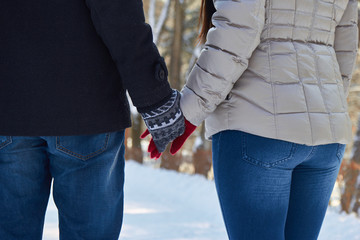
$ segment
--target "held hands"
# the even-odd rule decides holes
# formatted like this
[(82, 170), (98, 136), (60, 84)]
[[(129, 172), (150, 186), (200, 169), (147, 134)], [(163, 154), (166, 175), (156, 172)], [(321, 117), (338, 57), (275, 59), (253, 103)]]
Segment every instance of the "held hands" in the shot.
[[(190, 123), (189, 121), (185, 119), (185, 130), (183, 134), (175, 139), (172, 143), (170, 149), (170, 154), (175, 155), (184, 144), (188, 137), (195, 131), (196, 127), (196, 126)], [(148, 147), (148, 151), (150, 154), (150, 158), (152, 158), (159, 159), (162, 154), (162, 153), (158, 151), (154, 142), (153, 138), (151, 138), (150, 143)], [(149, 131), (147, 130), (139, 137), (144, 138), (148, 135), (149, 135)]]
[(172, 140), (173, 142), (171, 146), (170, 153), (174, 155), (183, 145), (188, 137), (193, 133), (197, 126), (195, 126), (185, 119), (180, 108), (180, 99), (181, 95), (177, 90), (173, 90), (170, 99), (166, 103), (159, 107), (150, 111), (146, 111), (139, 113), (141, 114), (148, 129), (139, 137), (144, 138), (151, 133), (152, 138), (148, 147), (148, 151), (150, 154), (150, 158), (158, 159), (166, 148), (166, 147)]
[(140, 113), (148, 129), (148, 130), (143, 133), (141, 137), (143, 138), (150, 133), (152, 136), (149, 147), (151, 154), (151, 158), (159, 158), (161, 154), (165, 149), (168, 143), (172, 141), (183, 134), (185, 130), (185, 120), (183, 115), (180, 109), (180, 94), (177, 90), (173, 90), (170, 99), (161, 106), (154, 109), (143, 112)]

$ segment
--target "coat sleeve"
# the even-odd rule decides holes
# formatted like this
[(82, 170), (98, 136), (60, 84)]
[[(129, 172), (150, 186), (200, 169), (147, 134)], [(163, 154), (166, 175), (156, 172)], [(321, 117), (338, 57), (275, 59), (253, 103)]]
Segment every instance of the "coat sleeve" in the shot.
[(157, 48), (153, 42), (151, 27), (145, 23), (142, 0), (85, 0), (87, 6), (90, 10), (93, 23), (98, 34), (102, 39), (116, 64), (122, 80), (125, 87), (128, 91), (134, 105), (139, 108), (155, 105), (171, 94), (171, 89), (167, 80), (167, 70), (164, 61), (160, 56)]
[(348, 4), (342, 17), (339, 23), (336, 27), (335, 31), (335, 35), (334, 48), (336, 53), (336, 57), (339, 65), (344, 87), (345, 95), (348, 96), (350, 84), (353, 72), (355, 68), (356, 59), (358, 47), (358, 28), (357, 24), (358, 20), (358, 4), (357, 0), (349, 0)]
[(226, 97), (236, 82), (247, 68), (249, 59), (260, 42), (260, 36), (264, 26), (265, 16), (265, 0), (214, 0), (214, 4), (216, 11), (211, 19), (214, 27), (210, 29), (207, 35), (207, 40), (197, 62), (189, 75), (187, 82), (182, 91), (181, 108), (186, 118), (194, 125), (199, 125)]

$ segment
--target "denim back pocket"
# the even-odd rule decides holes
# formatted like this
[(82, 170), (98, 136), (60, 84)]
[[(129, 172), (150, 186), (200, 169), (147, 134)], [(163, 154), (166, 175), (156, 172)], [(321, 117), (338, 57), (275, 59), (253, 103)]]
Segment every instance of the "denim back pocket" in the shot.
[(243, 158), (244, 160), (256, 165), (266, 168), (270, 168), (274, 166), (284, 162), (293, 157), (295, 150), (297, 145), (295, 143), (274, 139), (267, 138), (246, 133), (242, 135)]
[(105, 151), (107, 147), (110, 137), (110, 133), (104, 133), (100, 134), (91, 135), (69, 136), (60, 136), (56, 137), (56, 149), (61, 152), (73, 157), (83, 160), (83, 161), (88, 160), (99, 155)]
[(7, 146), (12, 143), (12, 139), (11, 136), (0, 136), (0, 149), (2, 149), (6, 147)]

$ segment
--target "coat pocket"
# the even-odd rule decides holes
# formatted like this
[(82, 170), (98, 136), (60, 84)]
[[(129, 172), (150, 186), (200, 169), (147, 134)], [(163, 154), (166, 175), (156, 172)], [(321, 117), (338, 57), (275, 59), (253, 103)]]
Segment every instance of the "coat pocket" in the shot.
[(101, 134), (90, 135), (70, 136), (60, 136), (56, 137), (56, 149), (61, 152), (72, 157), (85, 161), (95, 157), (99, 155), (104, 152), (107, 148), (110, 136), (110, 133), (103, 133)]
[(266, 168), (271, 168), (275, 166), (288, 160), (293, 157), (297, 145), (295, 143), (274, 139), (272, 139), (246, 133), (242, 137), (243, 145), (243, 159), (253, 164)]

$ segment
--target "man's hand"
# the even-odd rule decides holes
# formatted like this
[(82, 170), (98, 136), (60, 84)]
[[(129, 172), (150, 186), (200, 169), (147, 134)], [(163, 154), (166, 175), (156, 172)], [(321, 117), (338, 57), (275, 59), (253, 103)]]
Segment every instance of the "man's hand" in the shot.
[(181, 111), (180, 106), (180, 94), (177, 90), (173, 90), (170, 99), (164, 104), (157, 108), (150, 111), (142, 112), (140, 113), (144, 120), (148, 130), (144, 132), (141, 136), (142, 139), (150, 133), (152, 136), (148, 150), (151, 154), (151, 157), (160, 158), (161, 152), (165, 151), (167, 144), (183, 134), (185, 129), (184, 117)]

